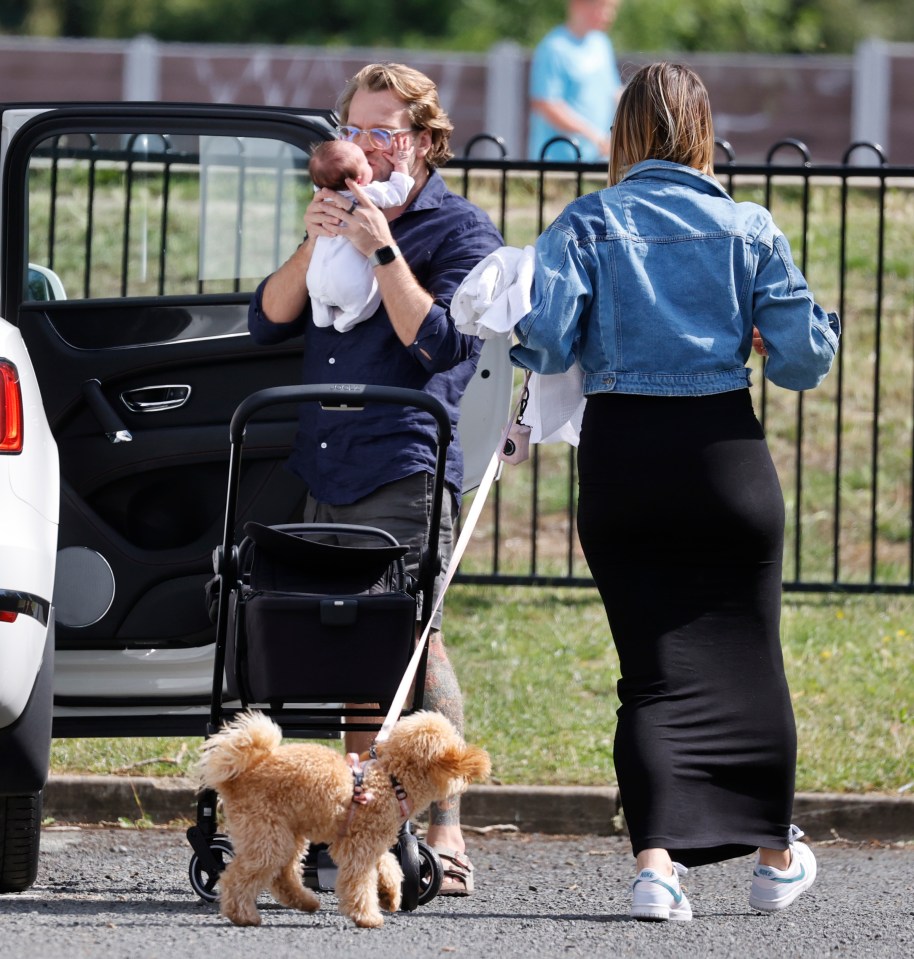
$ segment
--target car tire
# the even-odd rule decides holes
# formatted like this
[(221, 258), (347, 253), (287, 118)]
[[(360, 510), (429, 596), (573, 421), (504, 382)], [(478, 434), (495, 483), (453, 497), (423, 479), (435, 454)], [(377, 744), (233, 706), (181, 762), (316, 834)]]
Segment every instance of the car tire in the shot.
[(0, 796), (0, 893), (20, 892), (30, 887), (37, 877), (42, 809), (42, 791), (30, 795), (14, 796)]

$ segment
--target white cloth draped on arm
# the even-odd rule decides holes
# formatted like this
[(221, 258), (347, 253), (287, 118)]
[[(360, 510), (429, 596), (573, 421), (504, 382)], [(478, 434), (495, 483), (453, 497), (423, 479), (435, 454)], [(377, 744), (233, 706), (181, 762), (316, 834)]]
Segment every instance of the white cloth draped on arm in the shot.
[[(465, 278), (452, 298), (450, 311), (457, 327), (462, 333), (485, 339), (496, 337), (511, 337), (516, 323), (530, 311), (535, 251), (533, 245), (521, 248), (504, 246), (482, 259)], [(532, 373), (529, 385), (529, 397), (522, 421), (531, 428), (530, 440), (534, 443), (566, 442), (577, 447), (585, 400), (583, 394), (583, 373), (576, 362), (566, 373), (546, 375)]]

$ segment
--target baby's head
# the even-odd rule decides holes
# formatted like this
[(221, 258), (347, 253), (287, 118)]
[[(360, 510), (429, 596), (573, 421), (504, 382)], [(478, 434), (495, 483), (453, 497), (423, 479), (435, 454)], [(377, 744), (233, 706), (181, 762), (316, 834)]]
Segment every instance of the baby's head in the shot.
[(342, 140), (331, 140), (319, 144), (313, 149), (309, 165), (309, 172), (315, 186), (335, 190), (346, 190), (346, 179), (353, 180), (363, 186), (371, 182), (374, 173), (364, 153), (354, 142)]

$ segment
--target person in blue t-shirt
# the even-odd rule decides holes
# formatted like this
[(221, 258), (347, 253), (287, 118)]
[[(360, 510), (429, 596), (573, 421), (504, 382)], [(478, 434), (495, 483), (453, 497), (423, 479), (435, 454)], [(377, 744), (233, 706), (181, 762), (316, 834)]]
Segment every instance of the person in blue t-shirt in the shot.
[[(622, 86), (611, 41), (606, 31), (615, 20), (620, 0), (569, 0), (566, 22), (545, 35), (535, 50), (531, 66), (529, 89), (531, 115), (528, 142), (529, 159), (540, 159), (544, 146), (555, 137), (566, 137), (577, 142), (582, 160), (591, 163), (608, 157), (611, 125)], [(544, 159), (555, 161), (573, 161), (578, 158), (574, 149), (569, 143), (559, 142), (549, 146)]]

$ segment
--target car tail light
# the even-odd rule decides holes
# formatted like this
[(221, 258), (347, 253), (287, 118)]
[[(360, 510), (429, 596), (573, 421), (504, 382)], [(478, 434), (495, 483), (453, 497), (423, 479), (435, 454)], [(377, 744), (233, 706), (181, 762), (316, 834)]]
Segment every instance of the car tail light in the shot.
[(23, 418), (22, 399), (17, 368), (8, 361), (0, 360), (0, 453), (18, 453), (22, 451), (23, 434)]
[(12, 623), (16, 621), (18, 614), (14, 612), (4, 611), (0, 610), (0, 623)]

